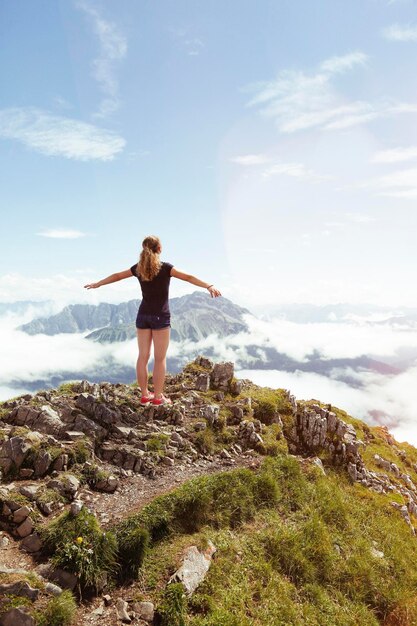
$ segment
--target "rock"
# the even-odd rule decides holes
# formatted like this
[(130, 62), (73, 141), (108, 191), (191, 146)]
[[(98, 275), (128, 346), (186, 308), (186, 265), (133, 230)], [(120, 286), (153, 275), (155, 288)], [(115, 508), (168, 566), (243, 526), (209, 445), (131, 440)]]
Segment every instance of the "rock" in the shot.
[(25, 520), (29, 515), (30, 511), (29, 507), (25, 506), (23, 506), (16, 510), (13, 514), (13, 521), (14, 523), (19, 524)]
[(198, 376), (195, 383), (196, 389), (200, 391), (204, 391), (205, 392), (209, 390), (210, 386), (210, 374), (206, 373), (203, 373)]
[(370, 550), (371, 554), (374, 558), (380, 558), (378, 559), (384, 558), (384, 552), (377, 550), (373, 545)]
[(355, 481), (357, 480), (357, 471), (356, 464), (353, 463), (349, 463), (347, 469), (348, 474), (354, 482)]
[(66, 471), (68, 466), (69, 457), (68, 454), (63, 453), (57, 457), (53, 464), (53, 470), (58, 471), (56, 472)]
[(73, 590), (76, 585), (78, 580), (76, 575), (58, 568), (53, 567), (51, 564), (46, 563), (38, 566), (35, 571), (41, 576), (65, 589)]
[(180, 447), (184, 445), (184, 441), (180, 434), (178, 432), (174, 431), (171, 434), (171, 442), (176, 442), (178, 445)]
[(222, 363), (216, 363), (210, 375), (210, 387), (213, 389), (217, 389), (227, 391), (229, 390), (229, 386), (233, 378), (234, 374), (234, 366), (233, 362), (224, 362)]
[(119, 409), (111, 409), (104, 403), (97, 401), (95, 397), (87, 393), (81, 393), (76, 400), (76, 406), (86, 413), (100, 424), (106, 428), (118, 422), (121, 415)]
[(66, 439), (70, 441), (76, 441), (84, 438), (85, 436), (84, 432), (80, 431), (65, 430), (64, 435), (65, 439)]
[(210, 566), (213, 554), (216, 552), (216, 548), (209, 539), (207, 548), (200, 552), (196, 546), (192, 546), (188, 548), (185, 554), (182, 566), (170, 578), (169, 583), (178, 582), (182, 583), (188, 595), (192, 594), (198, 586), (204, 579)]
[(34, 553), (39, 551), (42, 547), (42, 543), (38, 534), (34, 533), (24, 538), (20, 544), (21, 548), (30, 553)]
[(23, 538), (26, 537), (31, 534), (34, 527), (33, 522), (30, 517), (27, 517), (23, 522), (23, 523), (18, 526), (16, 530), (19, 536)]
[(84, 433), (89, 437), (97, 439), (102, 439), (106, 436), (108, 431), (104, 428), (95, 422), (91, 419), (83, 415), (78, 414), (75, 420), (74, 427), (74, 431), (80, 431)]
[(95, 609), (92, 611), (92, 615), (102, 616), (104, 613), (104, 602), (101, 602), (99, 606)]
[(32, 588), (26, 581), (19, 581), (14, 583), (6, 584), (0, 584), (0, 596), (9, 595), (19, 596), (27, 598), (34, 602), (38, 597), (39, 593), (39, 589)]
[(10, 418), (11, 423), (27, 427), (34, 431), (45, 434), (58, 435), (64, 425), (56, 411), (50, 405), (43, 405), (40, 411), (31, 406), (21, 406), (14, 410), (11, 415)]
[(162, 459), (162, 463), (167, 466), (170, 467), (174, 466), (175, 463), (173, 459), (168, 456), (164, 456)]
[(209, 359), (200, 355), (199, 356), (195, 358), (194, 363), (199, 366), (209, 370), (213, 370), (214, 363)]
[(50, 582), (45, 583), (45, 589), (46, 593), (51, 594), (49, 595), (57, 596), (61, 595), (62, 591), (63, 591), (61, 587), (57, 585)]
[(4, 442), (0, 450), (0, 468), (3, 468), (4, 472), (7, 474), (10, 469), (13, 465), (18, 469), (19, 469), (31, 448), (31, 444), (22, 437), (13, 437)]
[(312, 464), (316, 466), (321, 472), (324, 475), (326, 475), (326, 473), (322, 462), (320, 458), (319, 457), (315, 457), (311, 460), (312, 462)]
[(104, 479), (97, 481), (95, 487), (97, 490), (109, 493), (113, 493), (116, 489), (118, 485), (118, 481), (117, 478), (111, 475)]
[(140, 602), (134, 602), (133, 609), (136, 615), (141, 619), (150, 623), (153, 623), (154, 617), (154, 603), (146, 601)]
[(52, 462), (52, 458), (49, 452), (45, 450), (41, 450), (38, 454), (35, 460), (34, 465), (34, 471), (36, 476), (41, 477), (45, 475), (49, 468)]
[(132, 429), (128, 427), (126, 427), (122, 425), (114, 425), (111, 431), (112, 435), (116, 438), (120, 437), (121, 438), (128, 439), (132, 431)]
[(35, 500), (39, 487), (38, 485), (24, 485), (19, 488), (19, 492), (24, 496), (30, 500), (32, 501)]
[(213, 426), (216, 422), (219, 416), (220, 409), (219, 405), (213, 404), (203, 405), (200, 409), (201, 416), (205, 418), (210, 426)]
[(230, 385), (230, 391), (232, 394), (237, 396), (238, 395), (241, 393), (243, 386), (243, 381), (241, 380), (234, 380), (236, 381), (232, 381)]
[(70, 499), (74, 498), (80, 486), (80, 481), (73, 475), (68, 473), (64, 473), (57, 479), (50, 480), (47, 484), (48, 489), (54, 489), (63, 495), (69, 497)]
[(35, 626), (35, 622), (33, 617), (26, 613), (25, 608), (12, 608), (0, 617), (0, 626)]
[(30, 468), (20, 468), (19, 473), (19, 477), (22, 479), (27, 479), (32, 477), (34, 473), (34, 470)]
[(242, 421), (244, 417), (244, 413), (243, 408), (242, 406), (234, 405), (230, 405), (229, 407), (231, 414), (232, 415), (228, 417), (228, 423), (233, 424), (238, 424)]
[(83, 507), (84, 506), (82, 501), (78, 500), (74, 500), (71, 504), (70, 510), (72, 515), (75, 516), (77, 516), (81, 511)]
[(121, 598), (118, 598), (117, 602), (116, 603), (116, 610), (117, 618), (122, 621), (125, 622), (129, 623), (132, 621), (131, 618), (127, 612), (128, 604), (128, 603)]

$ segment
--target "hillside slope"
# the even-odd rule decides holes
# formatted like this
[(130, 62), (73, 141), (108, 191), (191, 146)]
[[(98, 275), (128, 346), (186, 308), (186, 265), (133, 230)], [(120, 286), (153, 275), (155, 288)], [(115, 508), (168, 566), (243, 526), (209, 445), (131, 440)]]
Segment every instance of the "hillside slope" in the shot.
[[(114, 626), (119, 623), (205, 626), (336, 625), (417, 624), (417, 487), (417, 450), (408, 444), (396, 442), (386, 429), (371, 427), (336, 408), (313, 400), (298, 401), (286, 390), (259, 387), (248, 380), (236, 380), (232, 363), (215, 363), (200, 355), (180, 372), (167, 377), (166, 393), (173, 399), (172, 407), (140, 407), (137, 385), (78, 382), (10, 400), (0, 405), (0, 530), (0, 624), (56, 625), (63, 624)], [(173, 576), (187, 553), (204, 560), (205, 579), (191, 592)]]

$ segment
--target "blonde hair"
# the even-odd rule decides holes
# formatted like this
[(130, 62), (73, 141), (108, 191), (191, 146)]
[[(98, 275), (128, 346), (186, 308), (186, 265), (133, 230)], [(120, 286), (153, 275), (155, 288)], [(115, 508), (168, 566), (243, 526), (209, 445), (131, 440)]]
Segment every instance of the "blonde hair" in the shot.
[(159, 253), (159, 249), (161, 245), (160, 239), (156, 236), (151, 235), (144, 238), (142, 245), (142, 250), (136, 270), (137, 275), (144, 281), (150, 281), (158, 274), (161, 264)]

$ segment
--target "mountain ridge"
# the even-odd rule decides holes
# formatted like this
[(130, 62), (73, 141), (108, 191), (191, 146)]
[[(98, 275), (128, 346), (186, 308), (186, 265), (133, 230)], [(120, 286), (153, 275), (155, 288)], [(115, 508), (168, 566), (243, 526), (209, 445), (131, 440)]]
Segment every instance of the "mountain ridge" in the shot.
[[(83, 592), (98, 596), (96, 603), (72, 604), (77, 626), (93, 626), (99, 606), (102, 626), (119, 624), (121, 606), (130, 620), (138, 620), (145, 607), (153, 613), (149, 623), (171, 626), (188, 623), (192, 626), (236, 625), (235, 615), (243, 625), (302, 624), (307, 619), (315, 626), (364, 626), (412, 624), (417, 608), (412, 602), (417, 580), (417, 448), (396, 441), (385, 427), (371, 427), (340, 409), (314, 400), (297, 400), (288, 390), (261, 387), (246, 379), (235, 379), (233, 362), (213, 362), (202, 354), (175, 375), (167, 375), (166, 392), (173, 400), (172, 406), (140, 407), (137, 385), (79, 382), (8, 400), (0, 405), (1, 522), (7, 545), (2, 553), (7, 567), (0, 570), (0, 614), (21, 610), (26, 582), (41, 588), (26, 605), (35, 626), (39, 602), (53, 610), (44, 587), (51, 575), (57, 585), (79, 585)], [(193, 594), (185, 593), (181, 582), (170, 582), (181, 561), (185, 545), (207, 546), (208, 539), (216, 550), (212, 566)], [(42, 563), (22, 572), (11, 567), (17, 546)], [(69, 551), (84, 559), (82, 545), (94, 555), (94, 566), (87, 578), (80, 573), (79, 562), (68, 558)], [(113, 585), (109, 602), (100, 606), (100, 595), (107, 591), (103, 573)], [(17, 596), (12, 609), (1, 597), (12, 588)], [(146, 490), (157, 481), (160, 490), (146, 498)], [(201, 475), (188, 482), (191, 468), (201, 468)], [(51, 557), (66, 574), (51, 571)], [(59, 592), (63, 603), (74, 596)], [(243, 602), (249, 588), (250, 601)]]

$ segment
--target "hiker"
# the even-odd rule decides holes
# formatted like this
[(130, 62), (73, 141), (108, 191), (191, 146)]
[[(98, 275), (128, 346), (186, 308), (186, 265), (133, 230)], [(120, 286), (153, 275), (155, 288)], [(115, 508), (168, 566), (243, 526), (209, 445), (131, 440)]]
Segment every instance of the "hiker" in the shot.
[[(136, 367), (138, 385), (141, 391), (141, 405), (151, 404), (156, 406), (166, 404), (172, 404), (172, 400), (163, 394), (163, 390), (166, 372), (166, 357), (170, 336), (170, 327), (169, 290), (170, 278), (174, 277), (207, 289), (212, 297), (222, 296), (219, 290), (194, 276), (178, 270), (172, 264), (159, 260), (162, 249), (161, 241), (157, 236), (149, 235), (143, 241), (139, 261), (126, 270), (111, 275), (98, 282), (83, 286), (88, 289), (95, 288), (127, 278), (134, 276), (138, 278), (141, 287), (142, 297), (136, 319), (136, 323), (139, 354)], [(154, 345), (153, 393), (148, 390), (148, 363), (150, 355), (152, 340)]]

